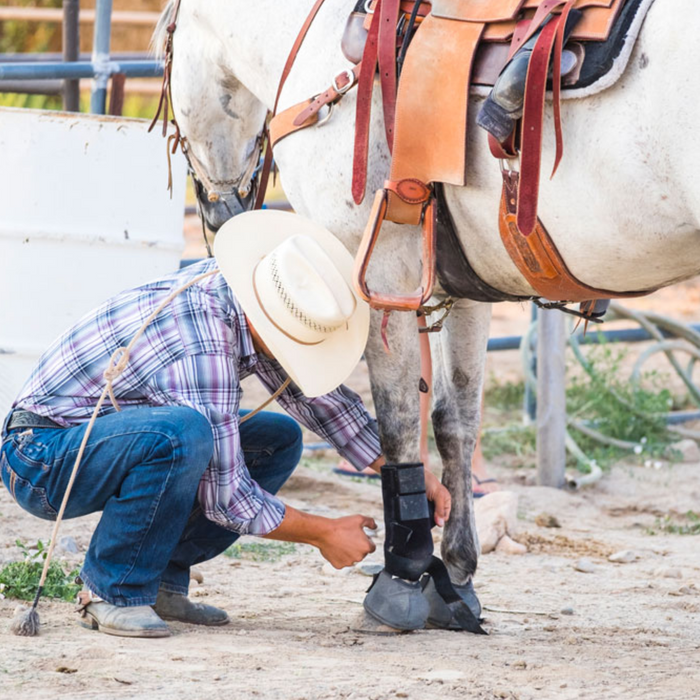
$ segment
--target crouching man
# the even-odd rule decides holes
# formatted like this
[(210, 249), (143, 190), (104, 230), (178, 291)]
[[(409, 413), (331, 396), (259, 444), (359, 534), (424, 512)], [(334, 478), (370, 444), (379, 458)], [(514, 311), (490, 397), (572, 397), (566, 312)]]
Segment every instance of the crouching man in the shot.
[[(276, 212), (255, 212), (235, 217), (217, 235), (216, 256), (157, 281), (118, 294), (70, 328), (44, 353), (4, 423), (1, 459), (2, 480), (20, 507), (47, 521), (56, 517), (86, 426), (104, 386), (103, 372), (116, 349), (127, 344), (148, 316), (170, 293), (205, 272), (221, 271), (198, 281), (174, 299), (151, 323), (131, 353), (128, 366), (113, 386), (120, 412), (106, 402), (91, 432), (65, 516), (73, 518), (102, 510), (80, 574), (85, 586), (80, 598), (81, 621), (85, 626), (119, 636), (163, 637), (170, 634), (165, 619), (215, 626), (229, 622), (225, 611), (187, 599), (190, 567), (221, 554), (242, 534), (314, 545), (338, 569), (361, 560), (376, 548), (362, 528), (375, 528), (373, 519), (360, 515), (331, 519), (304, 513), (284, 504), (275, 495), (296, 467), (302, 451), (301, 429), (291, 417), (264, 411), (242, 423), (240, 379), (254, 373), (272, 394), (282, 388), (277, 401), (294, 418), (335, 446), (358, 470), (370, 466), (379, 471), (383, 462), (375, 423), (357, 395), (342, 385), (361, 357), (368, 336), (369, 308), (351, 289), (352, 256), (328, 231), (298, 216)], [(441, 520), (449, 516), (449, 495), (432, 474), (426, 472), (427, 491)]]

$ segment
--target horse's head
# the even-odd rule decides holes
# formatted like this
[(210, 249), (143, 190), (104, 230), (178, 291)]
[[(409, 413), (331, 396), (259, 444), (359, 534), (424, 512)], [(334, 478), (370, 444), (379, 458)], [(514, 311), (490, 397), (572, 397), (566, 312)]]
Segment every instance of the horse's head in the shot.
[[(256, 178), (261, 152), (261, 136), (267, 111), (266, 107), (237, 80), (224, 61), (225, 48), (206, 38), (202, 21), (191, 14), (184, 3), (177, 19), (177, 30), (174, 36), (171, 84), (173, 112), (182, 136), (182, 147), (188, 159), (195, 186), (199, 208), (209, 229), (215, 232), (230, 218), (253, 207), (256, 193)], [(168, 26), (172, 20), (172, 0), (164, 10), (153, 37), (153, 46), (162, 51)]]

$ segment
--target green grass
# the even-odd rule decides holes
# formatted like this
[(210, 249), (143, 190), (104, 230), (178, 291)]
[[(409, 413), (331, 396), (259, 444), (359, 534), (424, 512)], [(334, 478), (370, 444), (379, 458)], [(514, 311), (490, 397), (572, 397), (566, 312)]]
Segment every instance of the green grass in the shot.
[(700, 535), (700, 513), (693, 511), (689, 511), (682, 515), (676, 515), (668, 514), (661, 518), (657, 518), (654, 527), (647, 530), (648, 535), (666, 534), (687, 535)]
[(258, 562), (276, 562), (280, 560), (285, 556), (290, 555), (296, 552), (296, 547), (294, 543), (284, 542), (271, 542), (267, 543), (259, 542), (237, 542), (232, 545), (224, 552), (225, 556), (236, 559), (246, 559)]
[[(8, 563), (0, 571), (0, 594), (5, 597), (28, 601), (33, 600), (38, 586), (48, 545), (39, 540), (35, 546), (37, 551), (30, 551), (27, 546), (18, 540), (16, 544), (22, 551), (24, 555), (24, 561)], [(79, 573), (78, 568), (66, 573), (59, 562), (53, 560), (50, 565), (43, 593), (44, 597), (59, 599), (70, 602), (74, 601), (81, 586), (74, 582)]]
[[(645, 373), (639, 383), (632, 383), (620, 369), (628, 350), (603, 343), (589, 349), (587, 355), (588, 371), (578, 366), (567, 378), (567, 413), (569, 418), (586, 422), (597, 431), (608, 437), (636, 444), (640, 461), (651, 458), (668, 456), (668, 446), (677, 439), (667, 429), (665, 414), (672, 408), (673, 400), (668, 387), (668, 377), (654, 371)], [(584, 452), (604, 469), (624, 457), (630, 455), (630, 451), (615, 447), (604, 445), (572, 428), (575, 439)]]
[[(631, 443), (637, 447), (635, 451), (603, 444), (570, 426), (572, 436), (589, 459), (594, 460), (604, 469), (623, 458), (634, 456), (641, 463), (649, 459), (676, 458), (668, 446), (678, 438), (667, 430), (665, 415), (673, 406), (673, 397), (668, 387), (669, 381), (667, 376), (654, 372), (645, 373), (638, 383), (629, 382), (627, 372), (621, 369), (627, 353), (626, 349), (601, 342), (598, 346), (588, 346), (584, 350), (588, 366), (587, 370), (577, 363), (568, 367), (566, 398), (568, 417), (584, 423), (605, 436)], [(487, 383), (485, 394), (485, 428), (482, 434), (482, 446), (487, 460), (506, 454), (520, 461), (523, 467), (536, 453), (535, 427), (523, 427), (520, 422), (524, 396), (524, 383), (500, 382), (492, 376)], [(580, 464), (573, 458), (569, 458), (569, 466), (585, 471), (589, 469), (588, 464)]]
[(510, 382), (501, 383), (492, 376), (487, 384), (485, 391), (484, 400), (487, 407), (503, 412), (509, 412), (522, 409), (525, 391), (524, 382), (521, 381), (516, 383)]
[(536, 451), (536, 428), (532, 426), (523, 426), (516, 425), (500, 430), (487, 430), (482, 433), (482, 450), (487, 460), (503, 455), (510, 455), (522, 458), (532, 457)]

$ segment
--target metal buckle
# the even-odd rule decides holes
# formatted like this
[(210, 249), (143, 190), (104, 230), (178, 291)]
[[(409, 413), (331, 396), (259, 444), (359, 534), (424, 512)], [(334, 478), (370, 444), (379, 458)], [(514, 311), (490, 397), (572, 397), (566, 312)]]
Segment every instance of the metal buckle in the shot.
[(368, 14), (374, 14), (374, 10), (371, 6), (372, 4), (372, 0), (366, 0), (364, 7), (365, 13)]
[(319, 127), (325, 125), (331, 118), (333, 114), (335, 104), (336, 103), (332, 102), (327, 105), (328, 112), (325, 117), (322, 118), (317, 121), (316, 126)]
[[(355, 80), (355, 76), (352, 70), (346, 69), (334, 78), (333, 77), (332, 85), (335, 91), (340, 95), (345, 94), (354, 84)], [(341, 87), (338, 84), (338, 78), (343, 76), (344, 75), (348, 78), (348, 82), (345, 86)]]

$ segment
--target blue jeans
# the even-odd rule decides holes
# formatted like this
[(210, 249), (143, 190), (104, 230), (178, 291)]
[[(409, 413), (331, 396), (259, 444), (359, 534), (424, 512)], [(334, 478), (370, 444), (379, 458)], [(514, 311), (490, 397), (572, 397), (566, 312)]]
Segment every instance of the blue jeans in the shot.
[[(71, 519), (102, 510), (102, 517), (92, 537), (80, 576), (92, 591), (109, 602), (121, 606), (154, 605), (159, 586), (172, 592), (187, 593), (190, 565), (213, 558), (237, 539), (238, 535), (205, 519), (195, 499), (198, 484), (212, 457), (213, 441), (210, 424), (201, 414), (187, 407), (136, 408), (104, 416), (95, 421), (64, 516)], [(49, 521), (56, 517), (86, 425), (65, 429), (15, 429), (5, 436), (0, 453), (0, 471), (3, 482), (23, 510)], [(265, 411), (241, 426), (241, 442), (252, 477), (266, 490), (275, 493), (295, 469), (301, 454), (301, 430), (291, 418)]]

